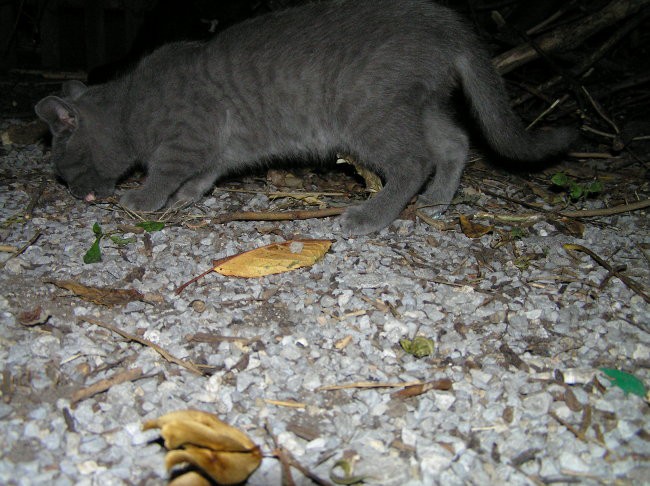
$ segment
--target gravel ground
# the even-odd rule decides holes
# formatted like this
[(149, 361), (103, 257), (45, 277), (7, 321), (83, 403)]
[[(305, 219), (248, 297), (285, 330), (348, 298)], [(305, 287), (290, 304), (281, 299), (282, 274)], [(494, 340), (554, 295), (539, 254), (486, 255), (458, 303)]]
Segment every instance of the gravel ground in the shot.
[[(240, 209), (263, 211), (278, 205), (264, 194), (271, 186), (255, 177), (228, 183), (242, 192), (218, 190), (185, 213), (184, 224), (170, 223), (160, 232), (121, 235), (134, 241), (122, 247), (107, 239), (102, 242), (103, 262), (85, 265), (81, 258), (94, 240), (92, 227), (97, 221), (105, 232), (133, 222), (129, 216), (106, 205), (88, 205), (69, 196), (65, 188), (53, 180), (43, 144), (1, 148), (0, 245), (21, 249), (37, 235), (41, 235), (19, 255), (0, 253), (0, 360), (2, 371), (0, 410), (0, 483), (70, 485), (165, 484), (168, 477), (158, 431), (141, 431), (142, 422), (174, 410), (193, 408), (212, 412), (249, 435), (270, 456), (275, 447), (271, 434), (305, 468), (327, 481), (337, 460), (353, 458), (355, 475), (364, 475), (366, 483), (387, 485), (476, 484), (641, 484), (650, 475), (649, 405), (641, 398), (611, 384), (597, 369), (607, 367), (629, 372), (650, 384), (649, 304), (586, 253), (565, 251), (563, 243), (584, 245), (648, 291), (650, 243), (647, 212), (640, 210), (584, 222), (583, 233), (575, 222), (546, 219), (526, 226), (523, 236), (508, 242), (509, 225), (497, 222), (499, 232), (472, 239), (459, 230), (458, 214), (530, 211), (476, 189), (486, 188), (521, 200), (542, 202), (512, 175), (474, 163), (462, 183), (466, 201), (448, 212), (444, 230), (407, 216), (375, 236), (342, 239), (336, 218), (283, 222), (235, 222), (218, 225), (202, 225), (209, 216)], [(212, 260), (292, 238), (327, 238), (334, 242), (327, 256), (310, 268), (256, 279), (239, 279), (210, 274), (177, 297), (173, 291), (181, 283), (209, 268)], [(602, 172), (606, 192), (571, 209), (599, 208), (618, 204), (617, 196), (646, 199), (650, 190), (643, 168), (618, 160)], [(158, 302), (135, 302), (110, 308), (88, 302), (48, 282), (55, 279), (111, 288), (134, 289), (161, 297)], [(371, 382), (391, 384), (449, 379), (453, 387), (401, 397), (388, 387), (323, 390), (325, 386)], [(100, 322), (153, 342), (177, 358), (203, 366), (203, 376), (166, 360), (151, 348), (96, 324)], [(247, 484), (270, 485), (281, 484), (281, 463), (266, 456)], [(434, 342), (432, 355), (417, 359), (400, 348), (400, 339), (424, 336)], [(91, 385), (136, 370), (131, 379), (84, 399), (75, 394)], [(314, 484), (294, 468), (295, 484)], [(566, 167), (588, 167), (575, 161)]]

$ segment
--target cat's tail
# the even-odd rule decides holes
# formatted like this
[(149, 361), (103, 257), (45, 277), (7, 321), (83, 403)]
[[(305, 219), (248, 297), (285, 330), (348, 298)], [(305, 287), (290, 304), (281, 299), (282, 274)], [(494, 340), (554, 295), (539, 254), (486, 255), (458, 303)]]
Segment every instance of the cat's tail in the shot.
[(456, 61), (456, 68), (460, 78), (463, 91), (471, 106), (473, 114), (489, 144), (496, 152), (514, 160), (537, 161), (566, 151), (576, 135), (574, 129), (566, 127), (534, 132), (526, 131), (517, 115), (511, 109), (503, 81), (492, 65), (488, 57), (479, 53), (460, 56)]

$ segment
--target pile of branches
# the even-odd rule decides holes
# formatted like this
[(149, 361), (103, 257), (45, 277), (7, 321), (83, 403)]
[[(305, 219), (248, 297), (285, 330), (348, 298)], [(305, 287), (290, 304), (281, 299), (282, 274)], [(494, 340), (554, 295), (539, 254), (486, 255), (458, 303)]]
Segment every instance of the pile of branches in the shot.
[[(532, 124), (545, 118), (580, 117), (585, 135), (614, 152), (621, 151), (634, 141), (647, 141), (650, 128), (646, 115), (650, 104), (650, 94), (645, 87), (650, 80), (650, 69), (647, 65), (650, 15), (650, 0), (551, 0), (543, 2), (530, 2), (526, 0), (469, 0), (463, 2), (465, 13), (497, 54), (494, 63), (498, 71), (506, 77), (515, 96), (514, 103), (522, 112), (541, 113)], [(453, 8), (460, 8), (459, 1), (447, 0), (446, 4)]]

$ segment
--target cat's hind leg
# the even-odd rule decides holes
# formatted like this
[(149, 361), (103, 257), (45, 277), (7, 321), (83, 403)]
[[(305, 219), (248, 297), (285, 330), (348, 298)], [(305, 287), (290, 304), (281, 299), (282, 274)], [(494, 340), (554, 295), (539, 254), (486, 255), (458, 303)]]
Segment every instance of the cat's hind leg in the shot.
[(418, 199), (418, 205), (425, 208), (428, 213), (434, 215), (440, 215), (446, 210), (458, 187), (464, 166), (468, 155), (469, 145), (468, 138), (463, 129), (443, 110), (431, 108), (426, 109), (424, 115), (426, 130), (425, 138), (435, 167), (435, 175), (427, 184), (425, 189)]
[(356, 145), (356, 154), (361, 164), (379, 173), (383, 178), (385, 183), (383, 188), (376, 196), (346, 210), (341, 217), (341, 223), (344, 233), (359, 235), (375, 232), (387, 226), (398, 217), (402, 210), (419, 191), (433, 170), (433, 164), (426, 145), (422, 139), (422, 126), (412, 113), (404, 116), (395, 115), (393, 124), (382, 124), (380, 129), (359, 134), (358, 140), (364, 140), (363, 146)]
[(392, 157), (390, 162), (396, 166), (388, 170), (382, 170), (385, 182), (383, 189), (374, 197), (358, 205), (348, 208), (341, 217), (341, 224), (345, 234), (362, 235), (378, 231), (387, 226), (398, 217), (400, 213), (409, 202), (418, 192), (427, 178), (432, 167), (426, 155), (415, 155), (411, 153), (394, 153), (387, 156)]

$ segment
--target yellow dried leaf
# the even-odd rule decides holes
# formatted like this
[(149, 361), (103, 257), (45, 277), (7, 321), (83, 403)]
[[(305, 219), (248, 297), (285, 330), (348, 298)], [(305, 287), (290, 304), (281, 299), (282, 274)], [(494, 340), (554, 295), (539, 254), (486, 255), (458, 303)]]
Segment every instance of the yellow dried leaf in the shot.
[(220, 260), (214, 262), (214, 271), (226, 276), (245, 277), (258, 277), (285, 272), (312, 265), (323, 257), (331, 247), (332, 241), (328, 240), (293, 240), (280, 243), (275, 243)]
[(354, 158), (350, 156), (343, 156), (339, 155), (338, 157), (337, 164), (345, 163), (353, 166), (358, 174), (364, 179), (366, 185), (366, 189), (373, 195), (379, 192), (383, 189), (383, 183), (380, 177), (375, 173), (356, 162)]
[[(238, 484), (244, 481), (259, 467), (262, 456), (260, 449), (241, 431), (226, 424), (210, 413), (194, 410), (183, 410), (170, 413), (156, 419), (145, 422), (143, 430), (160, 428), (166, 448), (170, 450), (165, 459), (166, 468), (170, 469), (178, 464), (186, 463), (195, 466), (219, 484)], [(190, 477), (183, 479), (189, 481), (178, 484), (200, 485), (199, 479)]]
[[(243, 432), (225, 423), (213, 414), (197, 410), (190, 409), (171, 412), (156, 419), (145, 422), (143, 426), (143, 430), (158, 428), (162, 429), (161, 434), (165, 440), (165, 447), (169, 449), (175, 449), (189, 443), (200, 446), (208, 447), (218, 451), (244, 452), (248, 451), (256, 446)], [(186, 433), (185, 429), (191, 430), (191, 433)]]
[(165, 464), (168, 470), (176, 465), (185, 463), (190, 464), (200, 469), (220, 485), (233, 485), (242, 483), (258, 468), (261, 461), (261, 453), (258, 448), (248, 453), (224, 452), (216, 452), (208, 449), (191, 446), (171, 451), (166, 455)]
[(460, 221), (461, 229), (466, 236), (470, 238), (479, 238), (493, 231), (495, 226), (487, 226), (475, 223), (473, 223), (470, 219), (463, 215), (460, 215)]
[(195, 471), (190, 471), (175, 478), (169, 482), (168, 486), (211, 486), (213, 483), (199, 473)]

